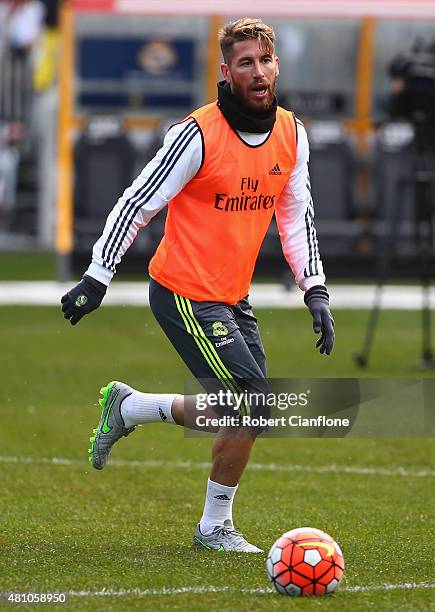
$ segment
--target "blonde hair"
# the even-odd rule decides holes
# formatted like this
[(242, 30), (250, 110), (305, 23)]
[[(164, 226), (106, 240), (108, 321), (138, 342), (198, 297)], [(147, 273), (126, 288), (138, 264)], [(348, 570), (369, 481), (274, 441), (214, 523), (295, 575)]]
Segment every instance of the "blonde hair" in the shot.
[(221, 28), (219, 32), (218, 37), (222, 53), (225, 63), (229, 63), (232, 56), (233, 45), (237, 42), (248, 40), (257, 39), (262, 46), (264, 46), (268, 53), (274, 54), (275, 34), (273, 29), (259, 19), (249, 18), (243, 18), (236, 21), (228, 23)]

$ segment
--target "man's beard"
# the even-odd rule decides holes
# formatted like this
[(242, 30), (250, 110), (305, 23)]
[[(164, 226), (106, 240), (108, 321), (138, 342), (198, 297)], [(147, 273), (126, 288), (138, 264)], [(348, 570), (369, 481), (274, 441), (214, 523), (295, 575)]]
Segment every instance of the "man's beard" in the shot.
[(272, 105), (275, 98), (276, 84), (276, 77), (273, 82), (268, 85), (268, 95), (264, 99), (260, 99), (256, 101), (252, 99), (245, 93), (243, 89), (238, 87), (233, 81), (231, 88), (232, 92), (242, 103), (246, 107), (253, 111), (264, 111), (269, 109)]

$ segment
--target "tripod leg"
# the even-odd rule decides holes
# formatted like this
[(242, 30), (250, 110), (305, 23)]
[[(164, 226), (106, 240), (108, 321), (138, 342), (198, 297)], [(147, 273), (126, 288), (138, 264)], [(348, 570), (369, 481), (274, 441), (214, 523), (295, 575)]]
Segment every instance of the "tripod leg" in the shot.
[(423, 302), (422, 305), (422, 367), (434, 367), (433, 354), (431, 347), (431, 322), (430, 299), (430, 285), (428, 275), (422, 281)]
[(421, 270), (422, 300), (421, 322), (422, 328), (422, 349), (421, 368), (428, 369), (435, 367), (431, 345), (431, 322), (430, 299), (430, 257), (432, 252), (433, 244), (433, 182), (425, 176), (424, 180), (420, 180), (417, 185), (417, 194), (418, 198), (416, 208), (418, 217), (416, 221), (417, 233), (416, 240), (417, 240)]
[(397, 206), (397, 210), (390, 213), (388, 232), (384, 245), (380, 252), (377, 265), (378, 271), (378, 282), (374, 300), (367, 324), (366, 332), (362, 351), (354, 355), (354, 362), (360, 367), (367, 367), (372, 346), (374, 339), (381, 306), (383, 287), (389, 274), (391, 262), (395, 249), (396, 239), (398, 231), (398, 220), (400, 220), (404, 201), (404, 195), (403, 191), (407, 181), (405, 180), (399, 180), (395, 186)]
[(363, 348), (361, 352), (354, 355), (355, 363), (362, 368), (367, 366), (372, 346), (379, 317), (381, 306), (383, 287), (383, 282), (379, 282), (376, 288), (374, 302), (369, 317), (367, 325), (365, 339), (364, 338)]

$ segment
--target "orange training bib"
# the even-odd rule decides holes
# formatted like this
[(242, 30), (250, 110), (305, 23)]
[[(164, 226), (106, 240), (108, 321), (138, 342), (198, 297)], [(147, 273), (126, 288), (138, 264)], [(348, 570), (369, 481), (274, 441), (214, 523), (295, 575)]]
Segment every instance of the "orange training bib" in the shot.
[(197, 301), (214, 301), (234, 304), (247, 295), (260, 248), (272, 218), (276, 203), (292, 172), (296, 159), (296, 127), (293, 114), (278, 106), (275, 125), (268, 138), (261, 146), (251, 146), (245, 143), (229, 125), (215, 102), (195, 111), (189, 116), (196, 120), (201, 130), (204, 148), (202, 166), (196, 175), (169, 204), (164, 236), (149, 266), (150, 275), (158, 282), (176, 293)]

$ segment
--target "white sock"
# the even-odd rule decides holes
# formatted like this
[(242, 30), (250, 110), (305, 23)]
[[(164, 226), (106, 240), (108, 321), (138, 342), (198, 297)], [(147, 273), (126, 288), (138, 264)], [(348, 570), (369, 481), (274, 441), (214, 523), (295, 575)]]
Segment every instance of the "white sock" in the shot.
[(172, 415), (172, 404), (177, 394), (166, 394), (144, 393), (134, 390), (132, 394), (123, 400), (121, 407), (121, 415), (127, 428), (146, 423), (153, 422), (158, 422), (175, 423), (174, 419)]
[(232, 487), (214, 482), (208, 479), (206, 499), (203, 514), (200, 523), (200, 530), (203, 535), (207, 535), (211, 533), (216, 526), (223, 526), (225, 521), (230, 521), (233, 528), (232, 515), (232, 511), (233, 499), (239, 485)]

